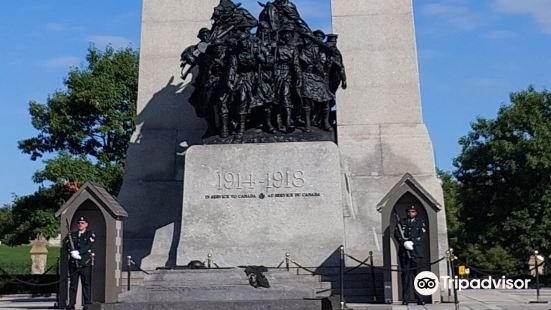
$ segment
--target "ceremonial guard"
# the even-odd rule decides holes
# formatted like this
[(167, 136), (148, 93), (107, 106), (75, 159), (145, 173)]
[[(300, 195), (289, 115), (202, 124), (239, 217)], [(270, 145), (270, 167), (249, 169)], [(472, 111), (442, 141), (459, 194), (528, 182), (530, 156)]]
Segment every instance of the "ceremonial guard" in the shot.
[(88, 230), (88, 222), (84, 217), (80, 217), (77, 221), (78, 230), (70, 233), (64, 240), (64, 246), (67, 252), (70, 256), (69, 263), (70, 286), (69, 299), (69, 303), (66, 309), (75, 309), (76, 298), (79, 276), (81, 281), (84, 301), (84, 310), (88, 309), (86, 305), (91, 304), (91, 289), (92, 267), (92, 258), (93, 248), (96, 237), (94, 233), (90, 230)]
[(423, 305), (424, 301), (414, 288), (414, 280), (417, 274), (422, 271), (424, 254), (425, 249), (424, 245), (427, 231), (425, 223), (423, 220), (417, 217), (417, 207), (413, 205), (406, 209), (407, 214), (407, 218), (399, 219), (397, 213), (396, 216), (399, 220), (396, 226), (394, 235), (399, 244), (399, 249), (398, 256), (399, 256), (402, 280), (402, 303), (406, 306), (414, 295), (419, 305)]

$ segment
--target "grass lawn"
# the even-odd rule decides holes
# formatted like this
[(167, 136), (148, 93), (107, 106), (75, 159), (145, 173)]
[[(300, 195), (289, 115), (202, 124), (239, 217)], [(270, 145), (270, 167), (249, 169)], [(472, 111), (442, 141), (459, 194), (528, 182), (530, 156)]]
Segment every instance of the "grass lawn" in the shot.
[[(12, 247), (4, 245), (0, 245), (0, 267), (11, 274), (30, 274), (31, 270), (30, 245), (24, 245)], [(57, 260), (59, 256), (59, 247), (48, 247), (47, 269), (51, 266), (57, 264)], [(53, 267), (49, 273), (55, 273), (55, 267)]]

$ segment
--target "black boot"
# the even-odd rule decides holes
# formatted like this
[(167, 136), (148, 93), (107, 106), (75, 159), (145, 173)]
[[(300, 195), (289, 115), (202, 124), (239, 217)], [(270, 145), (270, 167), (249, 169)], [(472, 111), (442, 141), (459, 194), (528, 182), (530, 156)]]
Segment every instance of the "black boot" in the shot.
[(309, 108), (304, 108), (304, 115), (305, 129), (304, 131), (308, 133), (312, 132), (311, 127), (311, 109)]
[(246, 116), (248, 115), (240, 115), (240, 118), (238, 126), (238, 131), (236, 135), (237, 140), (238, 139), (242, 139), (244, 135), (246, 124)]
[(322, 119), (320, 120), (321, 124), (321, 129), (325, 130), (326, 131), (332, 131), (333, 129), (330, 124), (329, 121), (329, 113), (330, 115), (329, 103), (325, 102), (323, 107), (322, 110)]
[(273, 127), (272, 122), (272, 117), (271, 108), (266, 108), (265, 113), (265, 131), (272, 134), (276, 132), (276, 129)]
[(294, 132), (295, 128), (292, 122), (292, 108), (286, 108), (285, 111), (285, 123), (286, 131), (287, 133), (291, 133)]
[(225, 114), (221, 116), (221, 124), (220, 137), (223, 138), (227, 138), (229, 135), (228, 120), (228, 116), (229, 115)]

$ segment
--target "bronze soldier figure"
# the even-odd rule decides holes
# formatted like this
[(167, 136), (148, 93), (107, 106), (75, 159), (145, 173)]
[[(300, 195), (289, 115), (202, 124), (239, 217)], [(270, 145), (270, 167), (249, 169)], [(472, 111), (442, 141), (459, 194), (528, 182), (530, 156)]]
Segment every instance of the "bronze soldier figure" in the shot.
[(256, 95), (264, 107), (264, 130), (269, 133), (275, 133), (276, 131), (272, 122), (273, 113), (276, 109), (274, 89), (274, 71), (276, 46), (275, 42), (271, 41), (269, 27), (262, 21), (257, 31), (258, 45), (256, 56), (258, 64)]
[(275, 92), (277, 104), (279, 105), (283, 115), (284, 126), (287, 133), (292, 133), (295, 129), (293, 122), (293, 112), (294, 106), (292, 98), (293, 90), (300, 90), (302, 86), (300, 65), (299, 60), (298, 49), (290, 43), (294, 36), (294, 30), (292, 26), (288, 25), (279, 30), (279, 40), (276, 53), (275, 74)]
[(328, 57), (328, 73), (327, 75), (329, 79), (328, 83), (330, 91), (335, 95), (340, 85), (343, 89), (347, 89), (347, 81), (346, 72), (344, 64), (342, 55), (337, 46), (338, 35), (334, 34), (328, 34), (326, 46), (328, 47), (326, 50)]
[(242, 37), (238, 41), (235, 51), (231, 56), (228, 81), (228, 88), (234, 92), (234, 102), (238, 117), (238, 127), (236, 135), (236, 139), (242, 139), (246, 128), (247, 117), (253, 109), (262, 105), (262, 103), (255, 94), (255, 90), (257, 73), (256, 51), (257, 47), (255, 43), (255, 38), (250, 34), (249, 29), (245, 29), (242, 33)]
[[(313, 124), (327, 131), (332, 131), (330, 119), (331, 104), (335, 105), (334, 94), (339, 85), (346, 89), (346, 77), (341, 55), (336, 46), (336, 37), (328, 36), (328, 42), (324, 43), (325, 35), (322, 31), (313, 32), (301, 17), (295, 5), (290, 0), (274, 0), (265, 4), (258, 21), (251, 13), (231, 0), (220, 0), (213, 13), (211, 29), (202, 28), (198, 35), (200, 42), (184, 50), (181, 57), (182, 75), (184, 79), (193, 67), (199, 67), (192, 83), (195, 88), (189, 100), (199, 117), (206, 119), (209, 128), (203, 138), (205, 143), (228, 143), (227, 138), (235, 127), (234, 142), (253, 141), (285, 141), (286, 137), (277, 134), (276, 129), (289, 135), (289, 141), (315, 139), (317, 135), (289, 134), (294, 132), (296, 124), (304, 120), (306, 132), (310, 132)], [(244, 137), (247, 126), (257, 126), (274, 137), (263, 137), (259, 129), (253, 137)], [(250, 32), (256, 26), (256, 36)]]
[[(315, 107), (320, 111), (321, 117), (320, 128), (328, 131), (332, 130), (328, 120), (329, 118), (329, 102), (334, 100), (334, 95), (329, 91), (329, 87), (326, 76), (326, 63), (327, 61), (326, 54), (322, 52), (322, 48), (320, 45), (325, 39), (325, 33), (319, 29), (314, 32), (314, 38), (305, 38), (306, 43), (302, 48), (299, 56), (300, 60), (302, 76), (302, 87), (301, 92), (303, 104), (302, 108), (306, 132), (311, 132), (311, 123), (312, 117), (311, 112)], [(316, 39), (319, 43), (315, 43)]]

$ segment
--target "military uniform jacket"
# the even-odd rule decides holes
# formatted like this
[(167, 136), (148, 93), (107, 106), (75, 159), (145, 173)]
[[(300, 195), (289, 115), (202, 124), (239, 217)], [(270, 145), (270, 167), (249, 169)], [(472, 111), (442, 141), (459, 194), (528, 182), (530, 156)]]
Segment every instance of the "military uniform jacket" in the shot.
[[(412, 257), (420, 258), (424, 258), (424, 254), (426, 235), (427, 230), (425, 223), (422, 219), (416, 218), (411, 219), (407, 218), (402, 218), (396, 226), (394, 234), (400, 245), (399, 251), (399, 255), (403, 256), (407, 255), (407, 250), (403, 247), (403, 242), (408, 240), (414, 242), (414, 247), (413, 251), (410, 251)], [(399, 224), (401, 226), (404, 233), (404, 237), (407, 239), (403, 239), (399, 231), (398, 226)]]
[[(96, 240), (96, 235), (91, 231), (87, 230), (79, 235), (79, 231), (71, 232), (70, 237), (72, 238), (75, 248), (75, 250), (79, 251), (79, 255), (81, 256), (81, 260), (77, 260), (81, 266), (87, 266), (91, 265), (91, 254), (93, 251), (93, 247)], [(70, 242), (67, 236), (64, 240), (64, 246), (68, 254), (72, 251)], [(71, 257), (70, 259), (71, 263), (77, 261)]]

